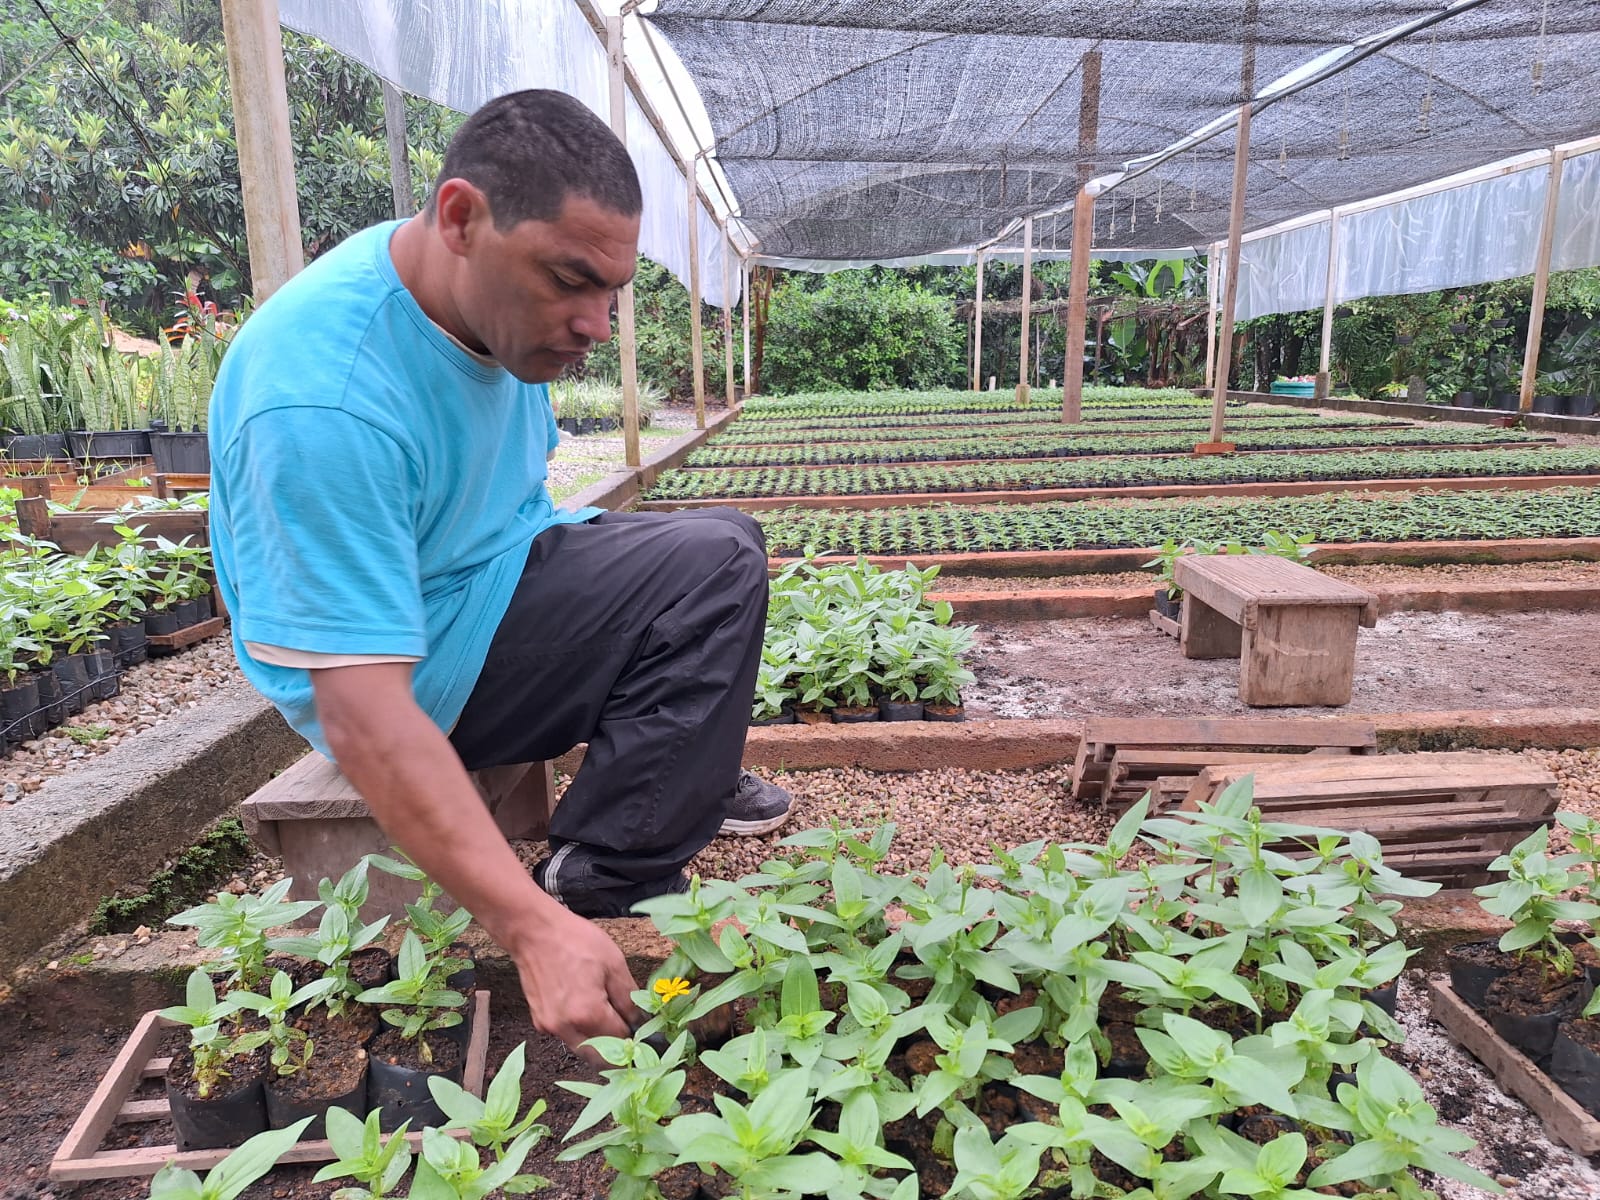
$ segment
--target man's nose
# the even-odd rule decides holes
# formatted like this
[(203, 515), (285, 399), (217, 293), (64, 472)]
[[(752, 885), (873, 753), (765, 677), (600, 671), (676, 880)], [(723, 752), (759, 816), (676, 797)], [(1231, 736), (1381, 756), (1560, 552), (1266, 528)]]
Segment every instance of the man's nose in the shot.
[(612, 319), (613, 297), (608, 294), (583, 303), (571, 323), (571, 328), (574, 333), (596, 344), (600, 344), (610, 340), (612, 333)]

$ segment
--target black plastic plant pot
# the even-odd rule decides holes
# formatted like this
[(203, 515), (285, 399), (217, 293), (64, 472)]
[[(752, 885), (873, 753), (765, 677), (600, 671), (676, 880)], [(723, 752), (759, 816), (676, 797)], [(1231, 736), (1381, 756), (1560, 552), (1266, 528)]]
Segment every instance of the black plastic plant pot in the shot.
[(174, 607), (179, 630), (190, 627), (197, 623), (199, 619), (197, 601), (191, 600), (180, 600)]
[(925, 705), (920, 701), (907, 702), (883, 699), (879, 703), (880, 719), (888, 722), (907, 721), (920, 721), (924, 719)]
[(1447, 949), (1446, 956), (1452, 990), (1464, 1002), (1479, 1011), (1483, 1010), (1487, 990), (1494, 981), (1510, 971), (1515, 964), (1515, 957), (1499, 951), (1495, 939), (1458, 944)]
[(1588, 395), (1570, 397), (1569, 415), (1577, 417), (1590, 417), (1594, 416), (1600, 403), (1600, 397)]
[(1546, 1011), (1526, 1015), (1504, 1011), (1500, 1008), (1500, 993), (1514, 980), (1504, 977), (1491, 986), (1486, 995), (1486, 1008), (1490, 1024), (1499, 1035), (1543, 1069), (1548, 1066), (1558, 1029), (1563, 1022), (1575, 1016), (1586, 1002), (1591, 990), (1586, 977), (1580, 975), (1564, 988), (1565, 995), (1553, 1000), (1553, 1007)]
[(143, 618), (143, 625), (147, 636), (163, 636), (176, 633), (179, 627), (177, 613), (171, 608), (150, 609)]
[(1154, 604), (1157, 611), (1163, 616), (1169, 619), (1177, 620), (1181, 617), (1182, 599), (1181, 595), (1174, 598), (1167, 587), (1158, 587), (1154, 593)]
[(15, 435), (8, 437), (5, 444), (5, 456), (14, 461), (40, 461), (49, 460), (64, 461), (71, 457), (66, 435), (62, 433)]
[(39, 710), (44, 714), (43, 721), (48, 728), (53, 728), (63, 723), (67, 715), (67, 708), (61, 678), (52, 670), (41, 670), (35, 674), (34, 678), (39, 694)]
[(37, 682), (32, 678), (19, 676), (15, 682), (0, 690), (0, 720), (4, 721), (5, 739), (10, 745), (17, 745), (43, 732), (44, 718), (40, 710), (40, 700)]
[(197, 608), (198, 620), (202, 622), (212, 619), (215, 614), (215, 610), (211, 593), (208, 592), (193, 598)]
[(876, 722), (881, 718), (878, 707), (860, 706), (839, 706), (831, 710), (831, 718), (834, 723), (861, 723)]
[(150, 452), (154, 460), (155, 471), (161, 473), (210, 474), (210, 461), (207, 435), (202, 432), (163, 432), (151, 431), (150, 436)]
[(357, 1051), (364, 1061), (357, 1083), (342, 1095), (297, 1095), (299, 1089), (275, 1076), (264, 1081), (263, 1088), (268, 1127), (280, 1130), (305, 1117), (315, 1118), (301, 1135), (301, 1141), (324, 1138), (324, 1116), (330, 1106), (337, 1105), (359, 1118), (364, 1118), (367, 1112), (368, 1083), (370, 1064), (364, 1051)]
[(111, 699), (120, 693), (120, 678), (114, 653), (109, 649), (96, 649), (87, 654), (90, 679), (90, 693), (93, 699), (102, 700)]
[(142, 621), (129, 621), (112, 625), (109, 630), (113, 640), (113, 650), (118, 666), (125, 668), (148, 660), (148, 645), (145, 627)]
[(1394, 1017), (1396, 1011), (1398, 996), (1398, 978), (1383, 986), (1367, 990), (1363, 997), (1389, 1016)]
[(1456, 322), (1458, 323), (1450, 323), (1448, 327), (1451, 333), (1458, 336), (1464, 334), (1468, 331), (1468, 326), (1464, 323)]
[(1565, 407), (1565, 397), (1546, 395), (1535, 395), (1532, 404), (1532, 412), (1548, 415), (1560, 415)]
[(1454, 407), (1470, 408), (1478, 406), (1478, 399), (1476, 393), (1469, 390), (1464, 390), (1456, 393), (1453, 398), (1452, 403)]
[(52, 663), (52, 669), (60, 681), (68, 716), (80, 713), (90, 699), (90, 680), (87, 657), (82, 654), (70, 654), (57, 659)]
[(165, 1088), (179, 1151), (236, 1146), (269, 1128), (262, 1084), (258, 1077), (233, 1092), (222, 1092), (202, 1101), (191, 1098), (169, 1082)]
[(1549, 1074), (1571, 1097), (1591, 1114), (1600, 1116), (1600, 1051), (1590, 1048), (1590, 1044), (1600, 1044), (1600, 1022), (1592, 1018), (1582, 1018), (1564, 1023), (1559, 1027), (1553, 1046)]
[(924, 710), (924, 720), (928, 721), (952, 723), (965, 721), (965, 713), (964, 706), (960, 705), (926, 704)]
[(769, 718), (759, 719), (752, 719), (751, 723), (752, 727), (793, 724), (798, 721), (792, 708), (785, 706), (778, 715)]
[(67, 438), (69, 448), (74, 458), (135, 458), (148, 457), (152, 454), (151, 436), (149, 430), (125, 430), (121, 431), (68, 431)]
[(442, 1125), (446, 1116), (432, 1098), (427, 1081), (433, 1075), (438, 1074), (459, 1084), (463, 1080), (464, 1054), (451, 1070), (443, 1072), (415, 1069), (386, 1062), (376, 1056), (370, 1061), (367, 1082), (367, 1110), (381, 1109), (380, 1128), (385, 1132), (391, 1132), (404, 1122), (410, 1119), (412, 1129), (420, 1129), (427, 1125)]

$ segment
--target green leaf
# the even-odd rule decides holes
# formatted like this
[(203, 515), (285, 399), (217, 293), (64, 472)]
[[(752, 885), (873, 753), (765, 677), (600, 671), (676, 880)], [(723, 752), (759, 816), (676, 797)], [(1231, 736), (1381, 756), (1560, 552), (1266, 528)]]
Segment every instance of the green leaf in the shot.
[(206, 1200), (234, 1200), (250, 1185), (268, 1173), (283, 1155), (291, 1149), (314, 1118), (306, 1117), (285, 1129), (267, 1131), (253, 1136), (232, 1152), (208, 1174), (205, 1185)]

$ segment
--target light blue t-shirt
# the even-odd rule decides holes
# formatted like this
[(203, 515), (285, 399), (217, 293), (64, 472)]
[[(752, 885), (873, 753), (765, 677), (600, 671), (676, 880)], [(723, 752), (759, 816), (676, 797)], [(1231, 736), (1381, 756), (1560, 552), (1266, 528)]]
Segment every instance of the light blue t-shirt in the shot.
[(598, 510), (557, 511), (545, 487), (547, 456), (559, 438), (545, 385), (529, 385), (467, 353), (427, 317), (400, 282), (387, 248), (399, 221), (358, 232), (286, 284), (239, 329), (224, 359), (210, 405), (211, 529), (219, 586), (233, 618), (234, 644), (243, 672), (301, 735), (326, 754), (308, 671), (262, 663), (249, 656), (247, 642), (311, 652), (413, 656), (415, 700), (442, 730), (451, 728), (464, 708), (513, 593), (534, 536), (555, 523), (587, 520)]

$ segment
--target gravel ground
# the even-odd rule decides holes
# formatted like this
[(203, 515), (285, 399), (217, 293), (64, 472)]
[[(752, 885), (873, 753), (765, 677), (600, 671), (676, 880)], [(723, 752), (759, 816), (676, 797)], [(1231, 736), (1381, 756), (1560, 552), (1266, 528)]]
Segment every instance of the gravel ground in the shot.
[[(620, 432), (577, 436), (564, 432), (554, 459), (550, 462), (547, 485), (554, 499), (558, 501), (579, 491), (625, 465), (625, 442)], [(694, 427), (694, 408), (663, 406), (656, 411), (649, 426), (641, 430), (641, 454), (645, 458), (665, 443)]]
[[(136, 665), (123, 675), (120, 695), (110, 700), (93, 703), (48, 735), (19, 747), (11, 758), (0, 761), (0, 808), (10, 807), (41, 787), (47, 778), (60, 775), (187, 710), (193, 709), (225, 690), (248, 687), (238, 669), (230, 637), (218, 636), (171, 656)], [(75, 739), (66, 730), (81, 731)]]

